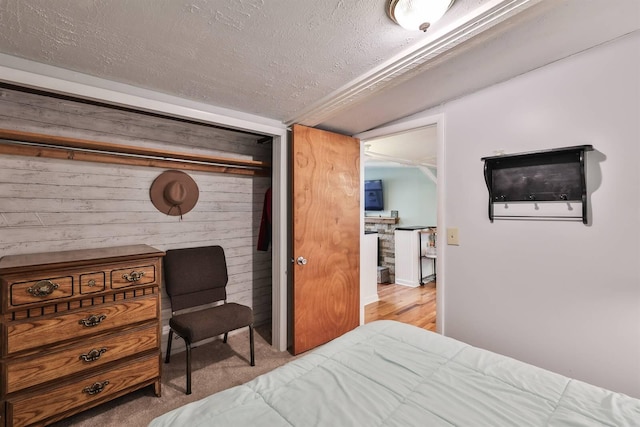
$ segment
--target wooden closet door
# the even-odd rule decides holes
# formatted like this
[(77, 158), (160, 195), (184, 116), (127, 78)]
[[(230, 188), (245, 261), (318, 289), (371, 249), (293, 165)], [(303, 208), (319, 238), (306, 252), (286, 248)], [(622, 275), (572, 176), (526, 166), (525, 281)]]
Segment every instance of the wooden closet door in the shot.
[(293, 266), (291, 270), (293, 278), (293, 353), (298, 354), (327, 342), (358, 326), (359, 322), (360, 232), (360, 145), (359, 139), (294, 124), (292, 143), (292, 246)]

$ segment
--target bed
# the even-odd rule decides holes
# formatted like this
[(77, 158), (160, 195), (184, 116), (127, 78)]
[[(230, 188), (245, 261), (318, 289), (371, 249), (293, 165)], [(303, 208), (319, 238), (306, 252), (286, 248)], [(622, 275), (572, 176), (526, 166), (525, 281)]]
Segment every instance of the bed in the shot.
[(178, 408), (153, 420), (150, 427), (181, 426), (403, 426), (640, 426), (640, 400), (579, 381), (409, 325), (393, 321), (377, 321), (362, 326), (305, 355), (251, 381)]

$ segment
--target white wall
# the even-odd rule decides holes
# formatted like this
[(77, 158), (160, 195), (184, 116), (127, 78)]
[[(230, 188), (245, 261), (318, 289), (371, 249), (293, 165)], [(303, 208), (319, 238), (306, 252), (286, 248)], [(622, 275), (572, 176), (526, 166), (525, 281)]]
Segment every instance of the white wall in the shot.
[[(445, 116), (445, 169), (438, 172), (445, 174), (445, 225), (460, 229), (460, 246), (445, 246), (444, 322), (446, 335), (573, 377), (640, 398), (640, 152), (640, 33), (636, 33), (568, 58), (413, 117), (427, 116), (441, 111)], [(482, 157), (493, 155), (496, 149), (512, 153), (592, 143), (596, 151), (588, 154), (587, 184), (591, 205), (590, 225), (579, 222), (519, 221), (489, 221), (487, 215), (488, 193), (484, 182)]]
[[(399, 226), (411, 226), (416, 225), (435, 226), (437, 222), (437, 209), (436, 184), (430, 179), (417, 167), (364, 167), (365, 179), (383, 179), (384, 203), (385, 212), (381, 212), (382, 215), (389, 215), (389, 210), (399, 210)], [(367, 215), (378, 216), (378, 212), (370, 211)]]

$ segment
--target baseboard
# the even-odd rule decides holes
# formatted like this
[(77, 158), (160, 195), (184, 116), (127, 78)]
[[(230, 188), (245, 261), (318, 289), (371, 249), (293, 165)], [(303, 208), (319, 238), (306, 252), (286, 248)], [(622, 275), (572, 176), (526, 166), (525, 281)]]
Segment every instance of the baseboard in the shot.
[(401, 280), (396, 279), (396, 284), (411, 287), (417, 287), (421, 285), (419, 283), (411, 282), (400, 279)]
[(370, 295), (362, 298), (362, 302), (363, 306), (379, 301), (379, 298), (377, 293)]

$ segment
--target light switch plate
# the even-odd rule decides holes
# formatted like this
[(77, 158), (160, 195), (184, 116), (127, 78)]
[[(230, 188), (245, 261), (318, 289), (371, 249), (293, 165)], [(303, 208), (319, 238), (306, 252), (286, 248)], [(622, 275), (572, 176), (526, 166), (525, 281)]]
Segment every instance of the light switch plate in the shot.
[(450, 227), (452, 228), (447, 228), (447, 244), (450, 245), (459, 245), (459, 231), (457, 227)]

